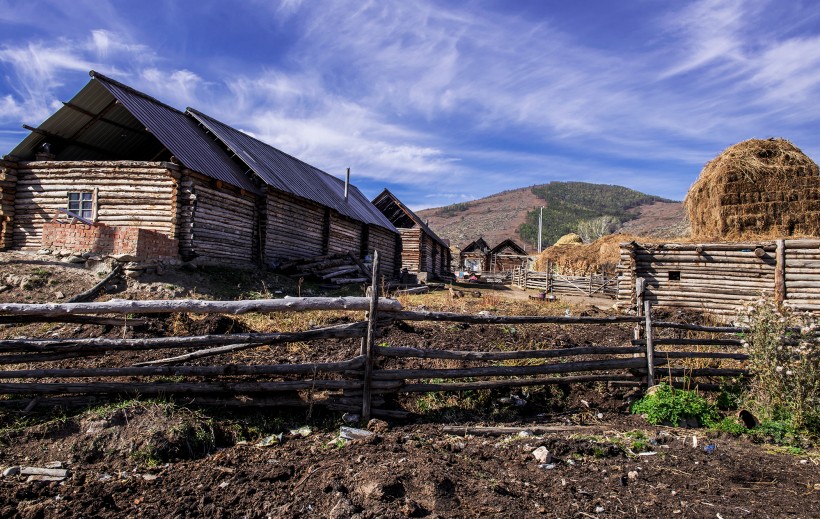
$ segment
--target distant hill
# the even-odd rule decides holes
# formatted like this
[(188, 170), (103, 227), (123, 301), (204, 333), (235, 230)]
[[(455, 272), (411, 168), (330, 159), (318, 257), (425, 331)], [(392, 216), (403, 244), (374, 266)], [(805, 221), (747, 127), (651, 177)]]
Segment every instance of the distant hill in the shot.
[(688, 234), (688, 223), (681, 203), (646, 194), (620, 186), (574, 182), (553, 182), (546, 184), (507, 191), (477, 200), (418, 211), (420, 217), (429, 221), (430, 227), (443, 238), (450, 240), (453, 245), (463, 246), (481, 236), (491, 245), (511, 237), (529, 250), (536, 250), (539, 209), (544, 206), (542, 243), (544, 247), (551, 245), (561, 236), (573, 231), (589, 239), (618, 231), (663, 238), (679, 237)]

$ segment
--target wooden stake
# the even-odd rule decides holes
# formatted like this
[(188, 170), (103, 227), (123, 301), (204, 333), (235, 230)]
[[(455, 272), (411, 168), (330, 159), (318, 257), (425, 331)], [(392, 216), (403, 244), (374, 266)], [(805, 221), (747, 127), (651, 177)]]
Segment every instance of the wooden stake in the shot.
[(781, 304), (785, 301), (787, 296), (786, 291), (786, 266), (785, 243), (782, 239), (776, 241), (776, 255), (775, 278), (775, 301), (777, 304)]
[(645, 324), (646, 357), (647, 369), (647, 383), (649, 388), (655, 385), (655, 374), (654, 369), (655, 365), (654, 356), (654, 350), (652, 325), (651, 316), (651, 304), (648, 300), (644, 302)]
[(370, 419), (371, 411), (371, 386), (373, 367), (373, 361), (376, 325), (376, 314), (378, 306), (379, 294), (379, 254), (378, 250), (374, 250), (372, 273), (370, 306), (368, 318), (367, 338), (365, 356), (362, 409), (362, 418), (366, 421)]

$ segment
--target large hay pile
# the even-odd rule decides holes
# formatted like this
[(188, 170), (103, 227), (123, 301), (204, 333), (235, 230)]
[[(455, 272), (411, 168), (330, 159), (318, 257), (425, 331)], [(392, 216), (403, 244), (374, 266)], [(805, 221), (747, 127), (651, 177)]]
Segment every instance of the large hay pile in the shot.
[(572, 275), (581, 276), (604, 272), (613, 275), (620, 258), (620, 243), (635, 241), (646, 241), (646, 238), (623, 234), (612, 234), (601, 238), (589, 244), (576, 243), (562, 244), (557, 244), (544, 250), (538, 258), (535, 265), (536, 270), (545, 270), (547, 260), (551, 263), (554, 273), (564, 275)]
[(820, 172), (816, 163), (786, 139), (752, 139), (731, 146), (704, 167), (699, 178), (690, 189), (685, 201), (691, 224), (693, 237), (704, 239), (729, 239), (798, 236), (820, 236)]

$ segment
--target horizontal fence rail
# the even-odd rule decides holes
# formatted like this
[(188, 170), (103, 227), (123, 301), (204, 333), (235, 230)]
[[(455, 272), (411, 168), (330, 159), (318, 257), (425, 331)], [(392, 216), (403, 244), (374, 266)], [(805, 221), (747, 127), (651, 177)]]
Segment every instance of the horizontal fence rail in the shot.
[[(748, 358), (737, 335), (744, 328), (691, 325), (653, 320), (648, 302), (643, 316), (598, 317), (469, 315), (447, 312), (405, 311), (399, 302), (380, 297), (375, 289), (367, 298), (294, 298), (254, 301), (121, 301), (48, 305), (0, 304), (0, 316), (25, 323), (30, 316), (85, 316), (106, 318), (110, 314), (292, 312), (319, 311), (368, 311), (363, 321), (296, 332), (246, 333), (133, 339), (60, 337), (43, 339), (14, 338), (0, 341), (0, 394), (27, 396), (34, 402), (52, 396), (82, 403), (81, 395), (90, 398), (113, 395), (178, 396), (192, 403), (213, 403), (223, 405), (322, 405), (332, 409), (361, 412), (363, 416), (406, 417), (407, 411), (386, 407), (389, 394), (527, 387), (588, 382), (603, 382), (628, 386), (651, 385), (660, 380), (712, 389), (720, 387), (711, 381), (700, 383), (698, 379), (749, 376), (745, 364)], [(423, 348), (375, 343), (384, 327), (396, 321), (449, 322), (494, 325), (621, 326), (636, 337), (620, 345), (586, 345), (563, 348), (498, 351)], [(361, 339), (357, 354), (336, 362), (268, 363), (230, 362), (238, 352), (290, 343), (327, 340)], [(99, 365), (113, 359), (122, 359), (117, 352), (155, 352), (158, 358), (117, 366)], [(76, 364), (91, 356), (96, 359), (87, 365)], [(72, 367), (47, 363), (68, 360)], [(30, 400), (2, 400), (2, 405)], [(378, 261), (374, 261), (374, 277), (378, 272)]]

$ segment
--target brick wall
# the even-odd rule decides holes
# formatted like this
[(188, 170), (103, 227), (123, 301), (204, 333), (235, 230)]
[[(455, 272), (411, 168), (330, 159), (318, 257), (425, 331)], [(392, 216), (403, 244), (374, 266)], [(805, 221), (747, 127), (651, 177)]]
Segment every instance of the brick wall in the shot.
[(44, 224), (42, 236), (42, 246), (47, 248), (68, 250), (78, 253), (89, 252), (101, 254), (127, 254), (132, 255), (141, 260), (150, 259), (176, 259), (178, 255), (178, 240), (168, 238), (164, 233), (142, 228), (125, 226), (108, 226), (101, 224), (88, 225), (80, 223), (72, 223), (49, 222)]

